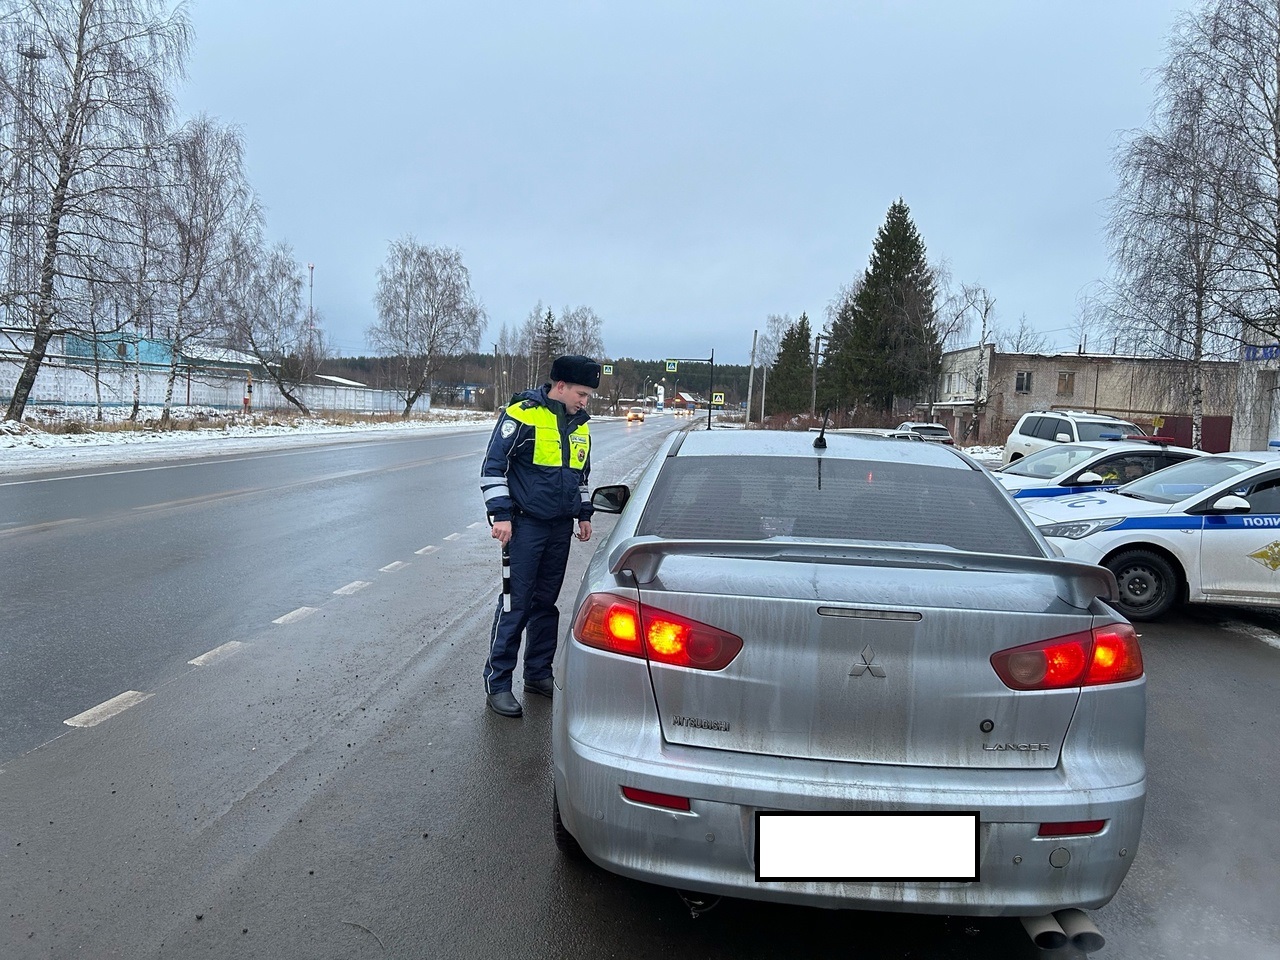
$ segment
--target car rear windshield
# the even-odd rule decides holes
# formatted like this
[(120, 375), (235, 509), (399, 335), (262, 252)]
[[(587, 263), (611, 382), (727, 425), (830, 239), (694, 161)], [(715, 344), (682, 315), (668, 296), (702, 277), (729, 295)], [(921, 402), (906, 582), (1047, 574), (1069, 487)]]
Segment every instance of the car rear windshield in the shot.
[(1077, 421), (1076, 426), (1080, 441), (1100, 440), (1107, 436), (1112, 438), (1116, 435), (1144, 435), (1142, 430), (1134, 424), (1123, 421), (1099, 422)]
[(671, 539), (761, 540), (777, 536), (821, 539), (941, 545), (967, 551), (1042, 557), (1042, 552), (1016, 507), (987, 475), (977, 470), (904, 463), (809, 457), (672, 457), (664, 463), (636, 532)]
[(919, 425), (909, 429), (926, 436), (945, 438), (950, 436), (949, 432), (945, 427), (938, 425)]

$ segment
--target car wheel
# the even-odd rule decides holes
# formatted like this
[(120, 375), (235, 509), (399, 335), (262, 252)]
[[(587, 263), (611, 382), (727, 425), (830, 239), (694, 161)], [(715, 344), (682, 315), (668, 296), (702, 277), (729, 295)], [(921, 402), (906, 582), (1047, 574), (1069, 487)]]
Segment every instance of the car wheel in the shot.
[(562, 854), (571, 859), (580, 860), (586, 857), (577, 841), (569, 832), (562, 821), (558, 805), (558, 798), (553, 787), (553, 834), (556, 846)]
[(1178, 599), (1179, 580), (1171, 564), (1159, 554), (1145, 550), (1134, 550), (1118, 554), (1105, 564), (1116, 576), (1119, 588), (1119, 599), (1115, 606), (1127, 617), (1133, 620), (1148, 620), (1156, 618), (1167, 612)]

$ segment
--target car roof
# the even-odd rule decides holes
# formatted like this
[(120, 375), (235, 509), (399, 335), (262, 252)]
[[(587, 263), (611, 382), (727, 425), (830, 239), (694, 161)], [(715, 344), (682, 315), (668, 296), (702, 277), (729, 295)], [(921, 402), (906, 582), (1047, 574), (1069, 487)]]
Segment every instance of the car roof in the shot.
[(1132, 423), (1133, 421), (1114, 415), (1092, 413), (1084, 411), (1062, 410), (1033, 410), (1026, 413), (1024, 417), (1035, 415), (1043, 416), (1048, 415), (1060, 416), (1074, 420), (1101, 422)]
[(1217, 458), (1232, 458), (1246, 460), (1259, 464), (1270, 464), (1280, 461), (1280, 450), (1267, 450), (1265, 451), (1233, 451), (1217, 453), (1207, 455)]
[(880, 437), (848, 433), (832, 433), (829, 429), (824, 436), (827, 444), (826, 448), (815, 448), (814, 443), (819, 435), (812, 432), (765, 430), (697, 430), (677, 435), (670, 443), (669, 455), (684, 456), (758, 456), (803, 457), (913, 463), (920, 465), (975, 470), (982, 469), (962, 453), (944, 444), (914, 443), (886, 443)]

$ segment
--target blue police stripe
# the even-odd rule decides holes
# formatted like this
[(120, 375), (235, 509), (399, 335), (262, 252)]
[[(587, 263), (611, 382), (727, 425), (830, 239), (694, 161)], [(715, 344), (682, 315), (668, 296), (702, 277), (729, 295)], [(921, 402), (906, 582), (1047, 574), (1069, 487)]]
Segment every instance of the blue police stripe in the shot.
[(1021, 489), (1014, 495), (1014, 499), (1057, 497), (1075, 494), (1098, 492), (1111, 492), (1118, 489), (1118, 485), (1109, 485), (1097, 486), (1087, 485), (1069, 487), (1053, 486)]
[(1135, 517), (1125, 519), (1121, 523), (1109, 528), (1106, 532), (1125, 530), (1177, 530), (1186, 529), (1197, 530), (1202, 528), (1206, 518), (1195, 516), (1176, 515), (1174, 516)]

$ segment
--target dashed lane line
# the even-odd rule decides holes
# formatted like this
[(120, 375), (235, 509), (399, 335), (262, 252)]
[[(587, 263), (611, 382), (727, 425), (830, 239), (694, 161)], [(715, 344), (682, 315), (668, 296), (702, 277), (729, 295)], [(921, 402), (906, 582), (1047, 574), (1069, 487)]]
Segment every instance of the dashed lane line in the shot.
[(403, 561), (394, 561), (394, 562), (380, 568), (380, 572), (389, 573), (395, 572), (410, 565)]
[(351, 595), (371, 585), (370, 581), (357, 580), (348, 584), (333, 591), (333, 594), (343, 596)]
[(237, 641), (229, 641), (189, 661), (189, 665), (200, 666), (205, 666), (234, 653), (247, 644)]
[(64, 721), (65, 725), (83, 728), (94, 726), (150, 698), (152, 694), (129, 690), (120, 694), (103, 703)]
[(474, 529), (483, 525), (483, 521), (478, 521), (468, 525), (467, 529)]
[(417, 555), (426, 555), (435, 552), (440, 548), (436, 545), (430, 545), (414, 552)]
[(40, 523), (0, 530), (0, 538), (27, 533), (35, 533), (53, 529), (70, 524), (81, 522), (82, 518), (69, 518), (65, 519)]
[(453, 533), (442, 538), (446, 541), (455, 541), (461, 538), (462, 535), (459, 533)]
[(317, 608), (304, 606), (273, 620), (272, 623), (279, 625), (290, 624), (302, 620), (316, 612)]

